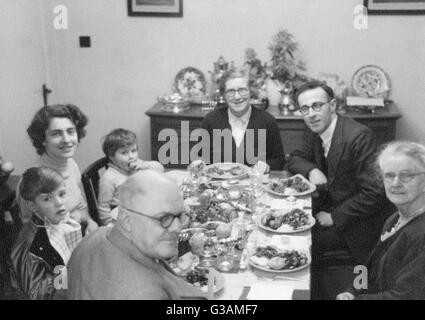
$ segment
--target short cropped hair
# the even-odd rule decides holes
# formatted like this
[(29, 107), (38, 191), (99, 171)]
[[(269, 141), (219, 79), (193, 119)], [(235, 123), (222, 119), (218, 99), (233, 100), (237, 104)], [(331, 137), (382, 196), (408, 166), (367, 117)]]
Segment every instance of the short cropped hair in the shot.
[(394, 141), (387, 144), (382, 147), (382, 151), (379, 152), (377, 159), (377, 165), (381, 172), (382, 170), (382, 162), (385, 158), (394, 153), (401, 153), (409, 157), (418, 161), (422, 166), (425, 170), (425, 146), (419, 143), (406, 141)]
[(52, 192), (58, 188), (64, 181), (64, 179), (61, 174), (57, 171), (49, 167), (41, 166), (43, 167), (34, 167), (27, 169), (23, 174), (19, 186), (19, 193), (22, 198), (28, 201), (34, 201), (37, 196), (42, 193), (47, 194)]
[(48, 129), (51, 118), (67, 118), (75, 125), (79, 141), (85, 137), (86, 133), (85, 127), (88, 123), (88, 118), (78, 107), (72, 104), (56, 104), (58, 105), (46, 106), (39, 109), (34, 116), (27, 130), (27, 132), (38, 154), (41, 155), (45, 153), (45, 147), (43, 144), (46, 139), (46, 130)]
[(129, 130), (121, 128), (117, 128), (119, 129), (115, 129), (105, 136), (102, 145), (102, 149), (106, 157), (113, 157), (119, 148), (129, 147), (137, 143), (136, 139), (136, 134)]
[(334, 93), (332, 89), (324, 82), (316, 80), (312, 80), (307, 82), (300, 86), (296, 92), (295, 93), (295, 102), (299, 107), (298, 100), (299, 95), (306, 91), (311, 90), (318, 88), (322, 88), (327, 94), (329, 99), (330, 100), (334, 99)]
[(225, 73), (223, 77), (223, 81), (224, 85), (225, 85), (227, 81), (239, 78), (243, 78), (247, 80), (248, 83), (249, 81), (249, 74), (248, 70), (240, 68), (236, 69), (233, 69), (229, 70)]

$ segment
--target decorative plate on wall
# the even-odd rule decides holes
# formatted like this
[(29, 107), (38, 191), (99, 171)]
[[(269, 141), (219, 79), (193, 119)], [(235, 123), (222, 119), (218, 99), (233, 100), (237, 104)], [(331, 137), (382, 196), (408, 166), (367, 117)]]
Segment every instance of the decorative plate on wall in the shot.
[(183, 69), (176, 75), (174, 83), (175, 91), (182, 95), (184, 97), (189, 97), (205, 95), (206, 89), (206, 81), (204, 76), (202, 72), (194, 67), (188, 67)]
[(367, 65), (358, 69), (354, 74), (352, 78), (352, 87), (355, 94), (362, 97), (379, 98), (387, 99), (390, 91), (390, 81), (384, 70), (377, 66), (373, 65)]

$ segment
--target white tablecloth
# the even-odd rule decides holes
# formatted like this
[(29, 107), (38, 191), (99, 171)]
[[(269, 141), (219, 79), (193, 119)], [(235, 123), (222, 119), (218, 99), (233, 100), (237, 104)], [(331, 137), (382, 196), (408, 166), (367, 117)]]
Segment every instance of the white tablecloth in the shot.
[[(292, 299), (292, 294), (294, 289), (306, 290), (310, 290), (310, 266), (297, 271), (284, 273), (276, 273), (263, 271), (250, 266), (249, 268), (238, 273), (221, 273), (225, 279), (225, 285), (223, 291), (218, 295), (218, 299), (229, 300), (239, 300), (244, 290), (249, 291), (245, 298), (249, 299), (264, 300), (288, 300)], [(311, 242), (311, 232), (308, 230), (302, 232), (282, 235), (268, 232), (260, 228), (256, 227), (248, 239), (254, 246), (270, 244), (280, 248), (286, 248), (302, 250), (310, 254)], [(297, 207), (311, 213), (311, 197), (308, 196), (291, 201), (264, 192), (258, 202), (270, 207), (284, 209)], [(188, 172), (180, 170), (176, 170), (165, 173), (179, 184), (188, 176)], [(250, 182), (246, 180), (240, 183), (246, 184)], [(262, 206), (263, 210), (267, 210)]]

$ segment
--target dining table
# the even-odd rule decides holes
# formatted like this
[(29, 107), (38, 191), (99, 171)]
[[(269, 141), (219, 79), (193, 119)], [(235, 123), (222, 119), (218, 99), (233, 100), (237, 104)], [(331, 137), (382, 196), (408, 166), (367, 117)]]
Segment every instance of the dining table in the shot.
[[(283, 197), (268, 191), (267, 182), (274, 178), (288, 178), (288, 173), (284, 171), (273, 171), (261, 178), (260, 192), (255, 196), (255, 206), (250, 214), (244, 216), (254, 221), (252, 231), (247, 238), (243, 249), (235, 254), (237, 264), (231, 271), (218, 273), (224, 281), (223, 289), (215, 293), (214, 298), (220, 300), (310, 300), (311, 275), (311, 228), (298, 232), (283, 233), (269, 230), (260, 226), (261, 217), (272, 210), (291, 210), (295, 208), (300, 208), (308, 214), (312, 215), (312, 195), (295, 196)], [(250, 262), (249, 258), (259, 246), (263, 247), (270, 246), (283, 250), (295, 250), (305, 252), (308, 256), (308, 264), (294, 270), (271, 270), (259, 267)], [(172, 170), (165, 173), (179, 184), (191, 178), (189, 172), (184, 170)], [(240, 186), (250, 186), (253, 180), (247, 176), (237, 181)], [(248, 261), (247, 265), (241, 265), (241, 260)], [(249, 260), (244, 260), (246, 256)]]

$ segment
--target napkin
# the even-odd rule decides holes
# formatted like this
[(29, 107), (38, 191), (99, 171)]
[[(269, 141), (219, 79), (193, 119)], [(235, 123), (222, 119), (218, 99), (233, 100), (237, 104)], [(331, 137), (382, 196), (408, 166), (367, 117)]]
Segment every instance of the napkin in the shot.
[(293, 294), (294, 288), (277, 284), (275, 284), (268, 282), (263, 283), (256, 283), (252, 285), (247, 297), (248, 300), (292, 300), (292, 296)]

